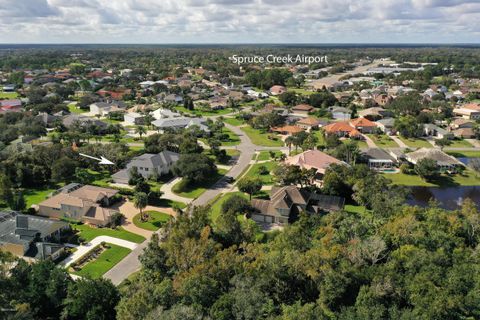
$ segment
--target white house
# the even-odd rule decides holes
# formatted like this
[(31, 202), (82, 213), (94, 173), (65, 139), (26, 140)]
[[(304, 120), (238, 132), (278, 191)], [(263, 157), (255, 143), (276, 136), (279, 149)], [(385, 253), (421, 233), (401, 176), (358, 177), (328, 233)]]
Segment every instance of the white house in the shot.
[(124, 115), (124, 120), (125, 124), (130, 125), (140, 125), (144, 124), (145, 118), (145, 116), (141, 114), (135, 112), (131, 112)]

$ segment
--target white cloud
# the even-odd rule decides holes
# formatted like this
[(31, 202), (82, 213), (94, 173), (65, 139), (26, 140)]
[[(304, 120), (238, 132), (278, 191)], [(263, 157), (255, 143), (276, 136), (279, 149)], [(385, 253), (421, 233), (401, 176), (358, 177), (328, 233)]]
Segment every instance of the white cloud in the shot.
[(0, 0), (0, 42), (72, 42), (123, 43), (244, 42), (478, 42), (480, 10), (480, 3), (475, 0), (302, 0), (102, 0)]

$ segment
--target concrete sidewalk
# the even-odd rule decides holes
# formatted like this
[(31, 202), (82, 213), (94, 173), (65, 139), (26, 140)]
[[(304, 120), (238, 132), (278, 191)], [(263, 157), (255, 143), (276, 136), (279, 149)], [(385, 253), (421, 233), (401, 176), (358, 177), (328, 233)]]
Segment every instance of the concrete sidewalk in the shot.
[(132, 242), (121, 239), (108, 236), (98, 236), (88, 243), (84, 245), (74, 246), (76, 245), (70, 245), (70, 247), (78, 248), (75, 252), (60, 263), (63, 266), (67, 267), (79, 259), (95, 247), (103, 242), (105, 242), (124, 247), (133, 250), (138, 247), (137, 243)]

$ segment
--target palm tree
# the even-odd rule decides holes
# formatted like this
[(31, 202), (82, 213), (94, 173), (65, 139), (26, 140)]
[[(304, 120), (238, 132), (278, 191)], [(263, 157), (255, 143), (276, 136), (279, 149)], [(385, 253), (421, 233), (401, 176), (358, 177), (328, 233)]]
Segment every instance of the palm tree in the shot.
[(141, 139), (143, 134), (146, 134), (147, 131), (144, 126), (137, 126), (137, 128), (135, 130), (136, 133), (139, 134), (139, 135)]
[(291, 147), (294, 142), (295, 139), (291, 136), (289, 136), (285, 139), (285, 143), (289, 148), (289, 155), (291, 151)]
[(148, 196), (146, 193), (142, 192), (139, 192), (134, 194), (133, 203), (135, 208), (140, 210), (140, 216), (142, 221), (146, 221), (146, 217), (144, 217), (143, 213), (143, 209), (145, 209), (148, 203)]

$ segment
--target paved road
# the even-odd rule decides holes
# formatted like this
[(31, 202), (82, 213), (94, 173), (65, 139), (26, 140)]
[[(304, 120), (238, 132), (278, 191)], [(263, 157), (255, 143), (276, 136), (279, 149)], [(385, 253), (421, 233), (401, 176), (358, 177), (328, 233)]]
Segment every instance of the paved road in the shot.
[(138, 257), (142, 254), (143, 250), (147, 247), (150, 240), (148, 239), (142, 243), (132, 250), (133, 251), (111, 269), (104, 274), (103, 278), (111, 280), (114, 285), (118, 285), (129, 276), (133, 273), (141, 269), (141, 264)]
[(232, 185), (227, 182), (228, 177), (233, 177), (231, 178), (237, 179), (245, 170), (248, 167), (257, 147), (243, 131), (239, 128), (226, 123), (225, 126), (230, 130), (239, 136), (241, 143), (235, 148), (241, 152), (239, 157), (236, 163), (232, 167), (226, 174), (224, 178), (222, 178), (216, 183), (210, 189), (206, 191), (199, 197), (192, 202), (193, 206), (205, 205), (208, 203), (216, 196), (220, 193), (232, 188)]

